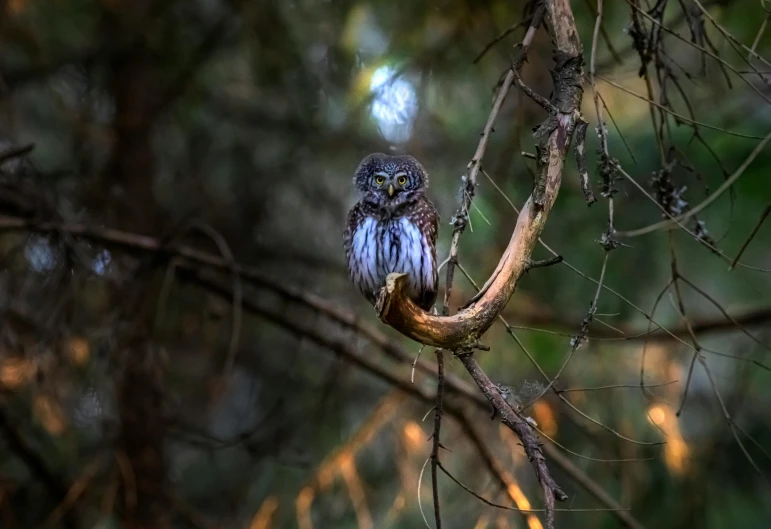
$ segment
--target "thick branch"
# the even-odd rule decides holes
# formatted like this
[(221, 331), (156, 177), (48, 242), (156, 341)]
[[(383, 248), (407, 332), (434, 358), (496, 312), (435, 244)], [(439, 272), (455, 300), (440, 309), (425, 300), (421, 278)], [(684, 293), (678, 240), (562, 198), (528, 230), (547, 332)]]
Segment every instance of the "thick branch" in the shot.
[(545, 225), (546, 219), (556, 199), (559, 190), (565, 158), (571, 141), (576, 121), (580, 116), (579, 107), (583, 90), (583, 61), (574, 21), (568, 0), (549, 0), (547, 5), (555, 47), (555, 64), (553, 73), (554, 93), (550, 103), (558, 110), (543, 123), (536, 133), (541, 140), (538, 146), (536, 185), (533, 194), (521, 210), (510, 242), (497, 267), (478, 295), (460, 312), (451, 316), (430, 315), (418, 307), (407, 297), (405, 277), (397, 274), (390, 275), (382, 292), (376, 308), (381, 319), (405, 335), (424, 344), (449, 349), (455, 349), (473, 346), (492, 324), (508, 302), (515, 289), (517, 281), (527, 269), (531, 254)]

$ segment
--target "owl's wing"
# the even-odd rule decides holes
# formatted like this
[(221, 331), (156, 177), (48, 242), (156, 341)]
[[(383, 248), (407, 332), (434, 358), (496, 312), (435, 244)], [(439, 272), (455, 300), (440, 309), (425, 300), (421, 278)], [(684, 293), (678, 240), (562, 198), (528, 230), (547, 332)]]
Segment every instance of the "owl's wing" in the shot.
[(343, 242), (346, 259), (346, 265), (349, 266), (351, 253), (353, 246), (353, 238), (356, 228), (361, 222), (364, 215), (362, 209), (361, 202), (359, 202), (352, 207), (347, 216), (346, 227), (343, 234)]
[(432, 202), (425, 196), (421, 198), (415, 213), (415, 221), (418, 226), (420, 231), (424, 234), (431, 253), (432, 269), (432, 280), (430, 284), (426, 285), (425, 290), (421, 293), (421, 298), (418, 304), (425, 310), (430, 310), (436, 300), (439, 280), (438, 275), (436, 255), (436, 241), (438, 233), (438, 226), (440, 218), (439, 214)]
[(343, 247), (345, 250), (345, 265), (348, 270), (348, 274), (351, 279), (354, 279), (353, 269), (351, 271), (351, 254), (353, 251), (353, 243), (356, 230), (361, 224), (367, 216), (361, 201), (358, 201), (351, 209), (348, 213), (348, 218), (345, 225), (345, 230), (343, 233)]

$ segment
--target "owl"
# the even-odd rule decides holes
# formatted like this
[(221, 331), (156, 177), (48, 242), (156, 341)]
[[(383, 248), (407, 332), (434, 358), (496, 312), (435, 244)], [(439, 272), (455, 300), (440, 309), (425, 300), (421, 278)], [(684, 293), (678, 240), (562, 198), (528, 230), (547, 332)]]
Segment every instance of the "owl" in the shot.
[(409, 155), (393, 156), (376, 153), (363, 158), (352, 181), (362, 197), (349, 211), (344, 238), (344, 246), (349, 274), (352, 281), (373, 305), (377, 300), (378, 294), (390, 272), (407, 274), (407, 294), (419, 306), (426, 311), (430, 310), (436, 300), (438, 280), (436, 257), (436, 242), (439, 218), (438, 212), (426, 195), (428, 176), (421, 164)]

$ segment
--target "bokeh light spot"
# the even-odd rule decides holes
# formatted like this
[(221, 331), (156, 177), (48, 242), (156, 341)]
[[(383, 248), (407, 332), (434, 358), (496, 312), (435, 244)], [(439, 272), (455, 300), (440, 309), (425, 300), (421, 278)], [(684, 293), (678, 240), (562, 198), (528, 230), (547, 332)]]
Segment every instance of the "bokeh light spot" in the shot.
[(381, 135), (388, 141), (394, 143), (405, 143), (411, 135), (414, 122), (417, 112), (418, 105), (416, 92), (413, 85), (390, 66), (382, 66), (373, 73), (370, 84), (370, 90), (375, 94), (371, 107), (372, 116), (377, 120)]

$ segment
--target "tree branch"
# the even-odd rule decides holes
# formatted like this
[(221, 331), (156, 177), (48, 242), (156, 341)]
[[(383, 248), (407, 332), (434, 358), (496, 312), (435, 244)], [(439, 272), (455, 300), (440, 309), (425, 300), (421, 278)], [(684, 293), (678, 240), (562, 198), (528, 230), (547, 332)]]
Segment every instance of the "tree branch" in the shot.
[[(370, 355), (359, 354), (349, 340), (331, 337), (328, 333), (322, 332), (303, 324), (296, 318), (287, 318), (268, 309), (251, 297), (245, 296), (243, 300), (244, 309), (264, 317), (269, 321), (295, 334), (302, 335), (322, 347), (329, 349), (352, 364), (428, 404), (434, 405), (436, 397), (418, 384), (411, 383), (408, 377), (401, 377), (382, 366)], [(642, 525), (587, 474), (559, 452), (558, 448), (549, 443), (541, 445), (535, 439), (539, 450), (559, 466), (564, 472), (572, 477), (601, 503), (610, 509), (610, 512), (627, 526), (634, 529), (643, 529)], [(192, 267), (184, 270), (181, 279), (192, 282), (226, 299), (232, 299), (231, 285), (216, 274), (209, 270)], [(489, 402), (477, 393), (471, 391), (462, 380), (447, 376), (444, 387), (452, 393), (462, 397), (483, 412), (489, 411)], [(450, 415), (460, 420), (465, 417), (459, 406), (445, 402), (444, 408)], [(531, 428), (521, 417), (514, 418), (508, 416), (514, 410), (504, 401), (507, 408), (506, 417), (513, 423), (525, 422), (523, 428)], [(404, 363), (408, 366), (411, 361), (407, 353), (398, 344), (391, 342), (388, 347), (405, 355)], [(436, 369), (427, 364), (425, 372), (432, 377), (437, 377)], [(351, 313), (345, 318), (349, 321), (357, 318)], [(535, 437), (531, 430), (526, 439)], [(541, 457), (536, 458), (535, 463), (541, 464)], [(498, 397), (503, 398), (498, 392)]]
[(460, 360), (477, 384), (484, 395), (500, 415), (504, 424), (514, 431), (522, 442), (525, 451), (536, 472), (538, 480), (543, 489), (547, 508), (547, 517), (552, 518), (546, 522), (549, 527), (553, 527), (554, 499), (562, 501), (566, 500), (567, 496), (556, 483), (551, 476), (546, 465), (546, 461), (538, 440), (533, 430), (526, 420), (512, 409), (495, 385), (481, 368), (471, 353), (459, 355)]
[[(518, 76), (517, 72), (521, 67), (527, 55), (531, 43), (538, 28), (542, 23), (545, 11), (543, 4), (539, 3), (530, 22), (529, 27), (519, 48), (518, 53), (506, 75), (497, 95), (476, 150), (467, 167), (466, 173), (463, 178), (459, 196), (461, 197), (459, 207), (452, 220), (454, 226), (447, 265), (446, 278), (446, 286), (444, 294), (444, 307), (448, 309), (450, 300), (460, 238), (469, 220), (469, 211), (476, 191), (477, 179), (494, 125), (509, 90)], [(443, 311), (442, 317), (450, 314)]]
[[(489, 134), (502, 102), (502, 97), (513, 81), (518, 80), (516, 66), (509, 71), (495, 103), (478, 148), (463, 180), (460, 207), (453, 220), (454, 228), (448, 261), (443, 316), (426, 313), (415, 305), (406, 294), (406, 274), (389, 274), (377, 302), (376, 309), (380, 318), (403, 334), (424, 344), (455, 351), (472, 377), (503, 421), (519, 437), (534, 468), (546, 500), (546, 527), (554, 528), (554, 499), (564, 501), (567, 497), (550, 475), (538, 440), (525, 419), (512, 409), (472, 356), (473, 348), (482, 348), (478, 341), (500, 314), (512, 295), (519, 277), (531, 267), (531, 256), (559, 190), (565, 160), (577, 122), (582, 122), (579, 109), (583, 90), (583, 57), (573, 17), (568, 0), (550, 0), (547, 4), (555, 50), (554, 55), (555, 65), (552, 74), (554, 85), (553, 95), (547, 106), (551, 114), (534, 134), (537, 140), (537, 172), (533, 193), (520, 212), (512, 238), (495, 271), (477, 295), (457, 314), (450, 316), (447, 310), (457, 258), (459, 239), (465, 228), (476, 185), (476, 178)], [(532, 37), (540, 17), (537, 13), (525, 38)]]
[(554, 93), (551, 102), (559, 111), (548, 118), (536, 133), (540, 139), (535, 191), (521, 210), (511, 239), (497, 267), (478, 295), (462, 311), (450, 316), (430, 315), (418, 307), (405, 295), (406, 277), (398, 274), (389, 275), (376, 307), (380, 319), (403, 334), (421, 343), (452, 350), (474, 346), (484, 332), (488, 330), (507, 303), (514, 291), (519, 278), (527, 270), (531, 255), (559, 191), (565, 159), (572, 137), (576, 121), (580, 116), (579, 107), (583, 89), (583, 59), (573, 17), (568, 0), (551, 0), (546, 3), (555, 44)]

